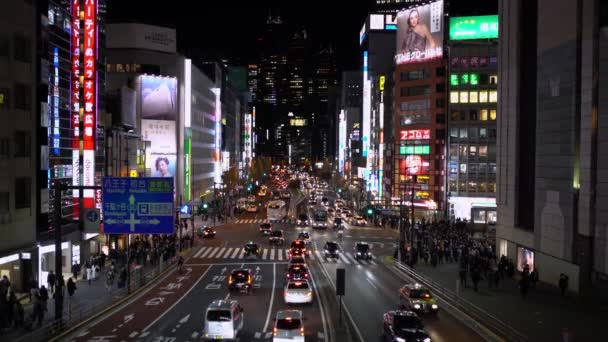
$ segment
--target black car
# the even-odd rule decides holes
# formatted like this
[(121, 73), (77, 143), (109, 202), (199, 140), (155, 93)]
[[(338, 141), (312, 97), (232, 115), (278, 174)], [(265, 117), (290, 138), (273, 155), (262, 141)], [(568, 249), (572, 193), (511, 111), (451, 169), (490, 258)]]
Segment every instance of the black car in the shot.
[(217, 232), (211, 228), (210, 227), (206, 227), (202, 229), (203, 238), (211, 238), (215, 237), (215, 236)]
[(269, 243), (272, 244), (276, 244), (283, 245), (285, 241), (283, 231), (281, 230), (275, 230), (270, 233), (269, 239)]
[(272, 231), (272, 224), (268, 223), (261, 223), (259, 227), (259, 231), (264, 235), (270, 235), (270, 234)]
[(431, 342), (431, 339), (425, 329), (419, 317), (413, 312), (410, 311), (394, 310), (388, 312), (383, 315), (383, 336), (385, 341), (410, 341)]
[(234, 290), (239, 290), (249, 292), (251, 292), (252, 288), (252, 274), (251, 270), (247, 269), (237, 269), (232, 271), (228, 280), (229, 286), (229, 290), (233, 291)]
[(359, 259), (370, 260), (372, 259), (372, 255), (370, 251), (370, 247), (368, 243), (364, 242), (357, 242), (354, 248), (354, 255), (355, 259)]
[(303, 264), (292, 264), (287, 268), (286, 279), (287, 281), (292, 280), (302, 280), (306, 279), (307, 280), (309, 276), (307, 267)]
[(325, 243), (324, 250), (324, 257), (327, 258), (338, 258), (339, 256), (339, 246), (336, 242), (332, 241), (328, 241)]
[(310, 222), (308, 218), (307, 214), (301, 214), (298, 216), (297, 225), (300, 226), (307, 226), (309, 223)]
[(338, 229), (343, 226), (343, 221), (341, 217), (335, 217), (334, 220), (334, 229)]
[(246, 244), (243, 251), (245, 256), (247, 257), (252, 255), (254, 256), (258, 256), (259, 252), (258, 246), (254, 242), (250, 242)]

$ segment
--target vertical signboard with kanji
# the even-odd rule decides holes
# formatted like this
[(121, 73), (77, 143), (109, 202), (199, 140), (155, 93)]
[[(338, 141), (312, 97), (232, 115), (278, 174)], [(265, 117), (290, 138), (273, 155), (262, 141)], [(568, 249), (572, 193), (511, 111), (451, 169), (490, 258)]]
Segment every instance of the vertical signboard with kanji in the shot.
[[(83, 171), (84, 185), (89, 186), (95, 185), (95, 145), (97, 110), (96, 87), (96, 67), (97, 45), (97, 0), (84, 0), (84, 35), (83, 39), (84, 45), (83, 67), (84, 79), (83, 90), (84, 112), (83, 152), (84, 160)], [(94, 190), (84, 190), (84, 208), (94, 208), (95, 204), (94, 201), (95, 195)]]
[[(72, 149), (72, 184), (76, 186), (80, 185), (80, 164), (79, 160), (80, 138), (79, 129), (80, 121), (80, 32), (80, 0), (73, 0), (71, 11), (72, 16), (71, 35), (71, 61), (72, 65), (71, 76), (71, 123), (73, 131)], [(73, 200), (73, 216), (79, 219), (79, 189), (72, 190)]]

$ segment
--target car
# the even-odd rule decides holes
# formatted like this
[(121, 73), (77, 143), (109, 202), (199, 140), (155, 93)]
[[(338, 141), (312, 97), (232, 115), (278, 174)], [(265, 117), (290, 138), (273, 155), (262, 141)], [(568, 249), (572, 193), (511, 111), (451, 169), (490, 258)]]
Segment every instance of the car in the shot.
[(362, 259), (366, 260), (370, 260), (372, 259), (372, 255), (370, 251), (370, 245), (366, 242), (365, 242), (360, 241), (355, 244), (354, 251), (354, 256), (356, 260)]
[(212, 229), (213, 228), (208, 227), (204, 227), (202, 230), (203, 238), (212, 238), (216, 236), (217, 231)]
[(239, 198), (236, 203), (236, 206), (237, 212), (241, 212), (246, 210), (247, 208), (248, 200), (245, 198)]
[(260, 197), (265, 197), (267, 194), (266, 190), (264, 189), (260, 189), (257, 194)]
[(249, 195), (247, 198), (248, 202), (254, 202), (256, 201), (256, 197), (253, 195)]
[(306, 262), (304, 256), (302, 255), (297, 256), (291, 255), (289, 259), (289, 265), (296, 264), (306, 264)]
[(365, 226), (367, 223), (366, 219), (361, 216), (359, 216), (357, 215), (352, 218), (350, 222), (352, 226)]
[(243, 250), (243, 253), (245, 257), (253, 256), (256, 257), (259, 255), (259, 249), (257, 244), (252, 241), (249, 241), (245, 246)]
[(413, 311), (419, 314), (431, 313), (436, 315), (439, 310), (439, 306), (436, 300), (432, 295), (430, 290), (418, 283), (407, 284), (399, 289), (400, 306), (406, 310)]
[(270, 235), (270, 234), (272, 231), (272, 227), (273, 227), (271, 223), (261, 223), (259, 227), (259, 231), (264, 235)]
[(230, 291), (234, 291), (237, 290), (249, 293), (252, 291), (252, 282), (253, 278), (252, 273), (250, 269), (233, 269), (230, 274), (228, 280), (228, 286)]
[(288, 257), (292, 259), (293, 258), (305, 258), (306, 256), (306, 252), (301, 249), (293, 249), (295, 250), (290, 249), (288, 252)]
[(297, 239), (300, 240), (304, 241), (307, 246), (310, 242), (310, 236), (308, 232), (300, 232)]
[(259, 210), (258, 206), (255, 204), (250, 203), (250, 204), (247, 205), (246, 211), (250, 213), (257, 213)]
[(334, 216), (333, 226), (334, 224), (334, 229), (337, 229), (343, 226), (343, 221), (341, 217), (336, 216), (335, 218)]
[(327, 210), (328, 214), (328, 215), (332, 215), (332, 217), (335, 213), (334, 209), (330, 207), (329, 206)]
[(298, 239), (291, 242), (290, 249), (289, 253), (290, 255), (295, 254), (296, 251), (299, 251), (303, 253), (301, 254), (305, 256), (307, 255), (307, 251), (306, 242)]
[(383, 328), (382, 335), (385, 341), (410, 341), (431, 342), (431, 338), (425, 330), (421, 320), (414, 312), (402, 310), (391, 310), (383, 315)]
[(305, 342), (305, 331), (303, 322), (304, 320), (301, 310), (281, 310), (278, 311), (274, 320), (273, 333), (273, 342)]
[(297, 220), (296, 223), (299, 226), (305, 226), (309, 225), (310, 222), (307, 215), (307, 214), (303, 214), (305, 213), (299, 215)]
[(283, 192), (281, 196), (284, 199), (289, 199), (291, 197), (290, 193), (286, 191), (287, 192)]
[(284, 291), (284, 300), (286, 304), (307, 304), (312, 303), (313, 299), (313, 293), (312, 289), (307, 280), (292, 280), (287, 282)]
[(288, 266), (286, 274), (286, 279), (287, 281), (292, 280), (301, 280), (308, 279), (309, 277), (308, 269), (306, 265), (302, 264), (293, 264)]
[(276, 244), (283, 245), (285, 241), (283, 231), (281, 230), (275, 230), (271, 232), (269, 238), (269, 243), (272, 244)]
[(327, 206), (329, 205), (329, 201), (327, 197), (322, 197), (322, 200), (321, 201), (323, 205)]
[(352, 222), (352, 219), (354, 215), (353, 214), (349, 212), (349, 213), (344, 214), (343, 212), (343, 218), (348, 222)]
[(243, 309), (236, 300), (214, 300), (207, 308), (205, 314), (205, 319), (203, 335), (204, 339), (235, 339), (243, 329), (244, 318)]
[(324, 258), (339, 258), (339, 254), (340, 250), (338, 243), (334, 241), (327, 241), (324, 246)]

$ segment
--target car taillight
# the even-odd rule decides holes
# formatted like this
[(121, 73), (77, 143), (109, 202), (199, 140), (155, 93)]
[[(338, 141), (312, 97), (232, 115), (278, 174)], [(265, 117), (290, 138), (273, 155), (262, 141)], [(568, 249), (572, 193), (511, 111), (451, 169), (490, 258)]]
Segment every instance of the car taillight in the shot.
[(287, 278), (291, 278), (291, 274), (288, 273), (287, 276)]
[(277, 328), (273, 328), (273, 336), (275, 336), (276, 338), (277, 334)]
[(251, 284), (252, 283), (252, 279), (250, 275), (248, 278), (248, 284)]
[(229, 276), (229, 284), (232, 284), (233, 280), (232, 276)]
[(304, 275), (305, 278), (308, 278), (308, 274), (306, 272)]
[(305, 336), (304, 332), (304, 328), (302, 327), (301, 326), (300, 332), (301, 336)]
[(302, 251), (305, 252), (306, 252), (306, 248), (303, 248)]

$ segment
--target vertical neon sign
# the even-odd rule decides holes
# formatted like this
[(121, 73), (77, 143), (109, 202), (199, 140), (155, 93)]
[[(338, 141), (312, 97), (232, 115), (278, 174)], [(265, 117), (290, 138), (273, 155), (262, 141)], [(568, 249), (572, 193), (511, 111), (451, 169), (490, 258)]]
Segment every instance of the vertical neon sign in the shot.
[[(84, 0), (84, 85), (84, 131), (83, 137), (84, 163), (83, 168), (84, 186), (95, 186), (95, 145), (97, 108), (96, 89), (96, 67), (97, 45), (97, 25), (96, 21), (97, 9), (97, 0)], [(84, 190), (84, 208), (94, 208), (95, 190)]]
[[(72, 149), (72, 185), (76, 186), (80, 185), (80, 162), (79, 158), (80, 140), (80, 60), (80, 0), (73, 0), (71, 11), (72, 16), (71, 35), (71, 61), (72, 67), (71, 86), (71, 123), (73, 131)], [(75, 218), (79, 218), (79, 190), (72, 190), (72, 198), (73, 208), (72, 213)]]
[(53, 88), (51, 104), (53, 120), (53, 144), (54, 148), (53, 151), (54, 155), (60, 155), (60, 129), (59, 106), (59, 65), (58, 49), (59, 48), (55, 47), (53, 53)]
[(221, 88), (213, 88), (212, 90), (216, 96), (215, 101), (215, 139), (214, 162), (214, 172), (215, 174), (214, 181), (220, 184), (221, 180), (220, 155), (221, 143)]

